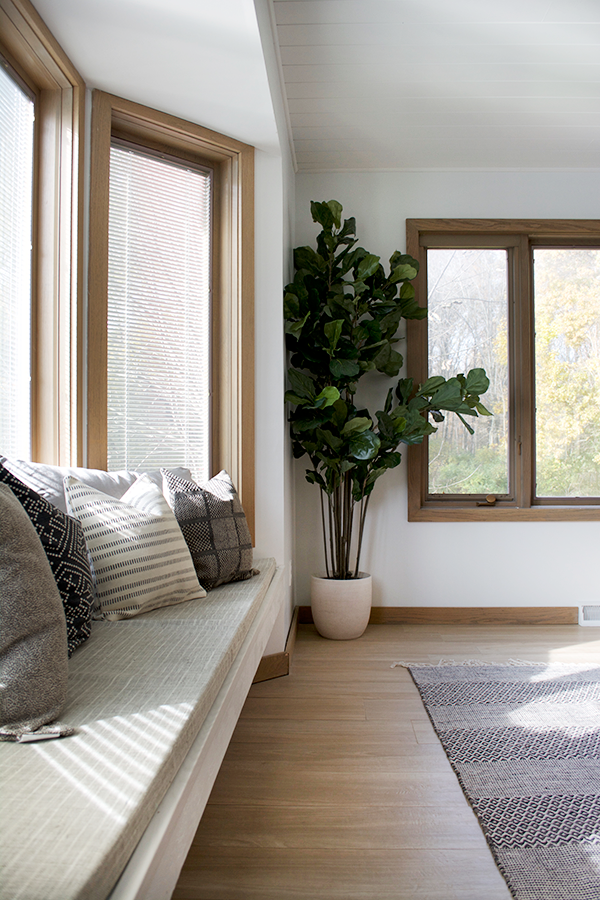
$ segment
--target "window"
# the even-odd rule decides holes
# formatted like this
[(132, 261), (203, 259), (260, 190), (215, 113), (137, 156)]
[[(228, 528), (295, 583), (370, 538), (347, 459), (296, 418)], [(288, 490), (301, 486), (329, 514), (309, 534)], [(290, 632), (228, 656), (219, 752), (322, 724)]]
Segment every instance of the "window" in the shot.
[(554, 220), (407, 220), (407, 249), (421, 264), (417, 287), (420, 304), (429, 306), (427, 320), (408, 323), (408, 367), (417, 382), (423, 382), (429, 373), (447, 377), (477, 367), (484, 367), (492, 384), (482, 400), (494, 416), (474, 419), (472, 437), (454, 416), (448, 417), (422, 446), (409, 449), (409, 519), (415, 521), (565, 519), (600, 519), (600, 221)]
[[(2, 451), (53, 464), (82, 464), (82, 316), (80, 219), (81, 175), (80, 129), (83, 121), (84, 83), (28, 0), (0, 0), (0, 53), (7, 66), (1, 71), (3, 88), (2, 130), (24, 127), (17, 147), (15, 130), (4, 145), (1, 172), (3, 209), (13, 217), (6, 233), (7, 219), (2, 220), (3, 281), (2, 286), (2, 407), (8, 414), (1, 426)], [(23, 105), (21, 125), (17, 125), (15, 105), (11, 112), (5, 104)], [(16, 178), (11, 188), (7, 183), (8, 175)], [(4, 344), (10, 332), (10, 349)], [(12, 126), (4, 115), (13, 116)]]
[(96, 91), (93, 97), (91, 173), (88, 338), (88, 465), (99, 468), (129, 466), (149, 469), (159, 464), (188, 465), (199, 479), (226, 468), (237, 487), (252, 531), (254, 503), (253, 248), (253, 148), (166, 114)]
[(210, 460), (210, 262), (212, 170), (151, 154), (121, 142), (112, 143), (110, 159), (107, 344), (107, 468), (112, 470), (186, 465), (200, 482), (208, 479)]
[(33, 198), (34, 96), (6, 67), (0, 68), (0, 230), (1, 252), (0, 277), (0, 393), (2, 397), (0, 408), (0, 447), (7, 456), (31, 459), (31, 255)]

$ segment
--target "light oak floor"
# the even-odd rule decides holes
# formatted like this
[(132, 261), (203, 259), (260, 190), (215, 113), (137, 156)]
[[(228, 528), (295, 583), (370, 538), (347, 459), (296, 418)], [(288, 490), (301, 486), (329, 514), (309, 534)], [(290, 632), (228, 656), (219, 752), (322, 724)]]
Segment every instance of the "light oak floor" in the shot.
[(371, 626), (358, 641), (334, 642), (320, 638), (312, 626), (300, 626), (291, 675), (252, 687), (174, 894), (175, 900), (509, 900), (510, 895), (429, 721), (408, 671), (390, 666), (395, 661), (438, 663), (441, 657), (459, 662), (469, 659), (503, 662), (511, 658), (539, 661), (599, 661), (600, 629), (574, 626), (437, 626), (388, 624)]

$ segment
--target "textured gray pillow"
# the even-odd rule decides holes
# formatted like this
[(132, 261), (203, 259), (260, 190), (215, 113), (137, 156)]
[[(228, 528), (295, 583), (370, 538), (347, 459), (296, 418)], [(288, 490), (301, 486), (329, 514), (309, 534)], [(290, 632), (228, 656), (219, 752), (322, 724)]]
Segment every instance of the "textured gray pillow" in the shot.
[(177, 476), (167, 469), (161, 469), (163, 477), (163, 491), (174, 513), (190, 551), (200, 583), (207, 590), (224, 583), (247, 579), (258, 573), (253, 567), (253, 554), (251, 538), (243, 508), (234, 486), (227, 472), (223, 470), (202, 486)]
[(8, 486), (0, 482), (0, 740), (32, 740), (70, 734), (73, 730), (58, 723), (46, 725), (57, 718), (66, 700), (68, 668), (66, 623), (61, 598), (42, 544), (29, 517)]

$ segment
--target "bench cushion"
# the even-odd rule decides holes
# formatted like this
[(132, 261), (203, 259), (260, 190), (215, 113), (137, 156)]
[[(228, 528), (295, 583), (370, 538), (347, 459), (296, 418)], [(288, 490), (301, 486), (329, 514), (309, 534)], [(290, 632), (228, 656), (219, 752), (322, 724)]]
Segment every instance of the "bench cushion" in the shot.
[(275, 572), (274, 560), (257, 560), (259, 575), (249, 581), (227, 584), (213, 590), (207, 598), (150, 612), (132, 620), (94, 623), (90, 640), (74, 654), (69, 664), (69, 692), (63, 718), (78, 729), (73, 737), (37, 745), (0, 745), (0, 777), (3, 787), (2, 845), (3, 899), (25, 897), (29, 900), (102, 900), (111, 890), (193, 742), (260, 607)]

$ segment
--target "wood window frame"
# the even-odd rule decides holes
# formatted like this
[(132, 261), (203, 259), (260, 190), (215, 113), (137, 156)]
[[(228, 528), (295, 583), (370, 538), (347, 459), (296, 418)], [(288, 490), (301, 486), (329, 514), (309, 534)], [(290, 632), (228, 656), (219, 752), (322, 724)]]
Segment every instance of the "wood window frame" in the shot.
[(32, 246), (32, 344), (31, 381), (32, 459), (50, 464), (75, 465), (83, 463), (83, 379), (83, 339), (82, 242), (83, 150), (81, 137), (84, 129), (85, 83), (28, 0), (0, 0), (0, 52), (14, 71), (33, 92), (36, 104)]
[[(407, 252), (420, 261), (420, 270), (415, 283), (417, 300), (422, 307), (427, 305), (426, 256), (427, 246), (506, 247), (509, 251), (509, 266), (512, 270), (509, 288), (509, 355), (511, 416), (509, 430), (511, 446), (510, 461), (513, 491), (510, 497), (489, 504), (484, 497), (472, 495), (433, 498), (428, 495), (428, 453), (427, 438), (421, 445), (408, 448), (408, 521), (600, 521), (600, 506), (595, 498), (580, 500), (574, 503), (567, 498), (535, 498), (534, 454), (535, 424), (534, 392), (535, 388), (534, 357), (533, 293), (531, 257), (533, 247), (551, 245), (569, 247), (600, 246), (600, 220), (426, 219), (408, 219), (406, 223), (407, 235)], [(407, 321), (407, 369), (417, 384), (424, 382), (427, 376), (428, 356), (427, 323), (425, 319)]]
[(94, 91), (92, 106), (88, 322), (87, 463), (91, 467), (105, 469), (107, 460), (107, 324), (109, 178), (111, 138), (116, 138), (172, 156), (209, 165), (214, 172), (213, 189), (214, 205), (212, 255), (211, 346), (211, 475), (226, 468), (237, 488), (251, 532), (254, 537), (254, 149), (248, 145), (195, 124), (100, 91)]

